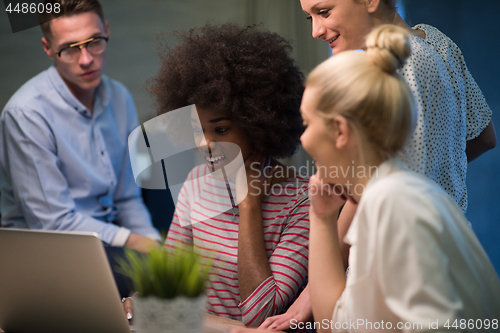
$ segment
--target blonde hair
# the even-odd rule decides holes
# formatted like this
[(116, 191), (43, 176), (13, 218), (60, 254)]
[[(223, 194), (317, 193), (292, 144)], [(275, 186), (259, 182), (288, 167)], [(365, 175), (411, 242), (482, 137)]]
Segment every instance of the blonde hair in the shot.
[[(379, 2), (386, 6), (386, 10), (387, 9), (391, 11), (395, 11), (396, 10), (397, 0), (382, 0)], [(358, 3), (366, 2), (366, 0), (353, 0)]]
[(316, 93), (314, 107), (327, 120), (339, 115), (345, 118), (358, 139), (359, 144), (360, 158), (365, 159), (371, 153), (383, 161), (394, 155), (404, 147), (413, 129), (415, 118), (413, 110), (413, 95), (397, 71), (411, 54), (411, 50), (406, 30), (392, 25), (383, 25), (372, 31), (367, 38), (367, 49), (366, 53), (354, 51), (343, 52), (323, 62), (311, 72), (306, 81), (306, 88), (314, 88)]

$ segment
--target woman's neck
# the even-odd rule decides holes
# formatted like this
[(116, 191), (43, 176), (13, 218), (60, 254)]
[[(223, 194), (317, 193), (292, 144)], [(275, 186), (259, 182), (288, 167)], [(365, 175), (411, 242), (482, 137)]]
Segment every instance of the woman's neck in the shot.
[(420, 30), (415, 30), (410, 27), (402, 18), (396, 11), (393, 23), (395, 25), (403, 28), (410, 32), (412, 35), (417, 36), (423, 39), (427, 38), (426, 37), (426, 35), (424, 31)]
[(353, 184), (351, 187), (350, 185), (348, 189), (353, 200), (358, 204), (364, 191), (368, 183), (372, 177), (378, 175), (378, 170), (379, 166), (383, 163), (383, 159), (375, 153), (365, 152), (363, 160), (357, 160), (352, 163), (356, 166), (356, 170), (355, 177), (351, 180)]
[(372, 171), (378, 167), (366, 165), (367, 166), (357, 166), (357, 175), (363, 174), (361, 177), (357, 177), (352, 180), (352, 185), (348, 188), (351, 198), (355, 201), (356, 205), (360, 200), (365, 189), (368, 183), (372, 176)]

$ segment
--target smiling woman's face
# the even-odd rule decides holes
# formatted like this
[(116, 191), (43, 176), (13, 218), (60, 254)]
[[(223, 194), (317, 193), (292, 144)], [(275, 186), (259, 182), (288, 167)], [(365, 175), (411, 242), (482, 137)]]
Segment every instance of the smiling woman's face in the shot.
[(212, 172), (217, 170), (226, 165), (235, 159), (241, 151), (242, 156), (244, 160), (251, 154), (252, 150), (251, 144), (247, 137), (241, 129), (233, 124), (226, 114), (213, 112), (199, 107), (193, 108), (191, 114), (191, 122), (194, 132), (195, 142), (205, 162)]
[(367, 35), (374, 27), (374, 23), (370, 14), (374, 12), (374, 8), (367, 6), (364, 1), (346, 0), (300, 0), (302, 9), (305, 13), (312, 24), (312, 36), (327, 42), (332, 50), (332, 54), (336, 54), (343, 51), (361, 49), (365, 47), (365, 39)]

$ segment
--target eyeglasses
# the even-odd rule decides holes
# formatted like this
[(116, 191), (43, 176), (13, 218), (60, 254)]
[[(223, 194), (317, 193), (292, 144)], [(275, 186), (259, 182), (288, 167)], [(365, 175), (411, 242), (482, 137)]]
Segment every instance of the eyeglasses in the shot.
[(89, 39), (76, 43), (70, 45), (62, 49), (56, 53), (62, 61), (67, 62), (74, 62), (80, 57), (81, 49), (85, 47), (89, 53), (93, 55), (97, 55), (101, 53), (105, 50), (108, 41), (108, 37), (104, 37), (100, 36), (100, 37), (89, 38)]

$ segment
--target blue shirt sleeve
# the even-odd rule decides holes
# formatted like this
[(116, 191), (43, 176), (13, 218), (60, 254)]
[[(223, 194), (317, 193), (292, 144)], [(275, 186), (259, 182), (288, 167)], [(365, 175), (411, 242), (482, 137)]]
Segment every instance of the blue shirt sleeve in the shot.
[(6, 109), (2, 117), (3, 147), (4, 153), (7, 157), (4, 165), (9, 171), (15, 199), (20, 204), (27, 226), (32, 229), (64, 230), (69, 231), (88, 231), (97, 232), (102, 240), (107, 243), (111, 243), (121, 227), (98, 220), (75, 210), (75, 204), (69, 190), (67, 180), (58, 166), (57, 148), (51, 129), (43, 118), (34, 110)]

